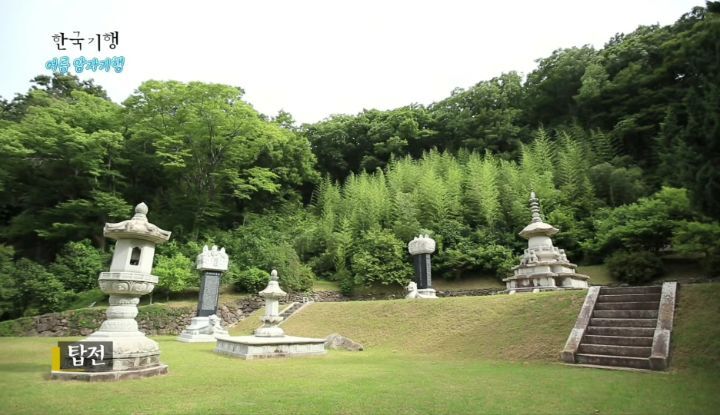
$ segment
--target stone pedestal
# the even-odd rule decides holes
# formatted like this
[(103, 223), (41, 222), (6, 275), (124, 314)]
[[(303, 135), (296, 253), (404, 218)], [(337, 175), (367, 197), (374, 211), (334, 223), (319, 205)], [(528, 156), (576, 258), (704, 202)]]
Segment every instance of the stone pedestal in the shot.
[(217, 315), (206, 316), (192, 318), (190, 323), (177, 338), (178, 341), (189, 343), (210, 342), (216, 342), (216, 336), (227, 336), (228, 332), (220, 324), (220, 319)]
[(143, 202), (135, 208), (135, 216), (130, 220), (114, 224), (110, 223), (105, 225), (103, 236), (117, 240), (109, 272), (102, 272), (99, 277), (99, 286), (104, 293), (109, 294), (109, 306), (106, 312), (107, 319), (103, 322), (100, 329), (81, 341), (99, 341), (112, 342), (113, 352), (109, 372), (86, 372), (52, 371), (51, 379), (94, 380), (114, 380), (167, 373), (167, 366), (160, 363), (160, 348), (158, 343), (146, 337), (144, 333), (140, 332), (136, 320), (139, 297), (151, 293), (159, 277), (150, 274), (152, 267), (155, 245), (166, 242), (170, 236), (170, 232), (164, 231), (147, 221), (147, 207)]
[(215, 342), (215, 335), (228, 335), (227, 331), (221, 325), (221, 319), (216, 315), (217, 311), (221, 278), (223, 273), (228, 269), (229, 259), (224, 248), (218, 249), (217, 245), (209, 249), (204, 245), (203, 252), (199, 254), (196, 261), (197, 269), (201, 271), (201, 280), (197, 312), (197, 316), (192, 319), (190, 324), (176, 339), (182, 342)]
[(295, 357), (308, 356), (318, 356), (326, 354), (324, 343), (325, 339), (284, 336), (278, 337), (269, 337), (247, 336), (226, 337), (218, 336), (217, 340), (216, 353), (227, 355), (247, 360), (265, 358)]

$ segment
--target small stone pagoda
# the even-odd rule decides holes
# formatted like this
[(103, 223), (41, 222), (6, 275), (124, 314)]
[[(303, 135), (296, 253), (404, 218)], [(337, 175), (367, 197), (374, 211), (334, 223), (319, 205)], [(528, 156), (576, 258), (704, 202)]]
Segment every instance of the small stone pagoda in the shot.
[(530, 208), (532, 215), (532, 221), (518, 234), (528, 240), (528, 247), (521, 258), (520, 265), (513, 268), (513, 276), (503, 279), (508, 293), (532, 291), (533, 292), (562, 289), (581, 289), (588, 288), (589, 276), (575, 273), (577, 265), (569, 262), (563, 249), (559, 249), (553, 245), (551, 237), (560, 231), (551, 225), (543, 222), (540, 213), (540, 205), (535, 193), (531, 191)]
[(299, 337), (285, 335), (283, 329), (278, 326), (283, 319), (279, 314), (279, 301), (287, 295), (279, 286), (277, 270), (272, 270), (267, 287), (258, 294), (265, 299), (265, 314), (261, 319), (264, 325), (255, 331), (253, 336), (226, 336), (218, 335), (215, 353), (246, 359), (310, 356), (324, 355), (326, 351), (324, 345), (325, 339)]

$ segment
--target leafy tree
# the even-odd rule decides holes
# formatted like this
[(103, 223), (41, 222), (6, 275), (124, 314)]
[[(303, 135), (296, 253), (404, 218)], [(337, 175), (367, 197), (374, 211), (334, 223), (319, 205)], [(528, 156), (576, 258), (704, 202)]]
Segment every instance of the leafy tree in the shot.
[[(197, 237), (201, 228), (231, 223), (240, 217), (243, 209), (254, 209), (268, 203), (297, 198), (296, 189), (307, 183), (312, 183), (317, 177), (313, 169), (314, 159), (307, 141), (293, 132), (266, 121), (248, 104), (242, 101), (243, 89), (217, 84), (147, 81), (140, 86), (135, 94), (125, 101), (130, 127), (130, 158), (138, 163), (149, 163), (151, 169), (160, 175), (160, 179), (170, 187), (159, 204), (185, 207), (172, 210), (165, 220), (188, 230), (191, 237)], [(157, 194), (159, 189), (149, 189), (141, 184), (142, 180), (129, 174), (130, 180), (137, 180), (135, 191), (144, 194)], [(238, 210), (229, 208), (239, 205), (244, 207)]]
[(702, 263), (704, 271), (710, 276), (717, 276), (720, 271), (720, 225), (716, 222), (710, 223), (706, 223), (691, 221), (683, 221), (675, 230), (672, 241), (673, 248), (680, 253), (689, 254), (702, 254)]
[(618, 207), (612, 210), (602, 210), (595, 221), (596, 230), (595, 237), (584, 245), (591, 254), (605, 254), (619, 250), (627, 250), (650, 251), (656, 253), (662, 248), (668, 247), (671, 242), (674, 229), (677, 225), (678, 221), (691, 219), (695, 216), (691, 210), (687, 190), (666, 187), (649, 198), (641, 198), (638, 202)]
[(40, 89), (29, 92), (29, 103), (18, 122), (0, 123), (0, 141), (5, 151), (0, 154), (0, 173), (2, 200), (0, 214), (4, 214), (4, 226), (0, 230), (0, 237), (13, 244), (21, 254), (49, 260), (66, 240), (90, 238), (101, 247), (104, 242), (101, 231), (103, 222), (116, 217), (127, 205), (117, 192), (120, 175), (116, 167), (123, 162), (120, 154), (123, 140), (118, 130), (119, 107), (111, 102), (79, 90), (71, 90), (60, 98)]
[(481, 151), (487, 150), (495, 153), (512, 154), (517, 151), (523, 129), (520, 120), (523, 112), (521, 104), (523, 93), (520, 74), (510, 72), (490, 80), (480, 82), (468, 90), (458, 89), (454, 90), (450, 97), (432, 105), (430, 109), (434, 116), (434, 128), (443, 139), (440, 149), (456, 151), (462, 148)]
[(13, 260), (14, 252), (14, 248), (4, 245), (0, 245), (0, 320), (4, 320), (16, 317), (18, 312), (17, 303), (19, 294), (16, 280), (12, 276), (14, 265)]
[[(585, 94), (589, 94), (588, 85), (593, 70), (597, 78), (598, 69), (594, 65), (597, 53), (591, 46), (586, 45), (580, 48), (576, 47), (555, 50), (550, 56), (538, 60), (538, 67), (528, 75), (525, 85), (526, 95), (527, 117), (532, 125), (557, 125), (561, 123), (570, 121), (578, 112), (574, 97), (579, 94), (583, 86)], [(589, 66), (592, 72), (585, 76)], [(596, 83), (602, 83), (599, 78)]]
[(105, 269), (109, 259), (109, 256), (103, 252), (93, 247), (90, 241), (86, 239), (78, 242), (70, 242), (66, 244), (49, 268), (50, 272), (61, 281), (66, 289), (71, 291), (78, 292), (85, 291), (96, 287), (99, 274)]
[(55, 276), (47, 271), (42, 265), (25, 258), (22, 258), (16, 261), (8, 273), (3, 276), (3, 287), (10, 288), (2, 294), (9, 296), (3, 301), (12, 304), (12, 308), (5, 313), (6, 317), (14, 318), (26, 315), (34, 315), (61, 310), (69, 294), (64, 290), (63, 285)]

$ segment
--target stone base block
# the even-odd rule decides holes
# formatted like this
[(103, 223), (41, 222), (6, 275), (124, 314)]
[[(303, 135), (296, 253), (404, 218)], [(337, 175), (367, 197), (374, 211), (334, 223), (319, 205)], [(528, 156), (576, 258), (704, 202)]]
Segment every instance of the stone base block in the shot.
[(432, 288), (427, 288), (423, 289), (418, 289), (418, 293), (417, 298), (426, 299), (435, 299), (439, 298), (436, 295), (436, 290)]
[(310, 356), (316, 356), (325, 355), (326, 351), (324, 345), (325, 339), (308, 338), (291, 336), (275, 337), (266, 337), (244, 336), (224, 337), (218, 336), (215, 352), (218, 353), (247, 360), (254, 359)]
[(51, 371), (50, 375), (50, 379), (55, 380), (72, 380), (92, 382), (103, 381), (116, 381), (120, 380), (141, 378), (167, 374), (169, 366), (161, 364), (157, 366), (143, 368), (139, 369), (119, 371), (95, 372), (81, 372), (59, 371)]
[(115, 357), (111, 358), (113, 371), (118, 371), (141, 370), (147, 368), (155, 367), (161, 365), (159, 356), (159, 352), (155, 354), (138, 354), (137, 356), (125, 357)]
[(580, 290), (584, 288), (557, 287), (523, 287), (521, 288), (508, 288), (503, 292), (508, 294), (523, 293), (534, 293), (550, 291), (571, 290)]
[(182, 342), (192, 343), (199, 342), (215, 342), (218, 335), (227, 336), (228, 334), (227, 330), (213, 324), (210, 317), (206, 316), (192, 318), (191, 323), (176, 339)]

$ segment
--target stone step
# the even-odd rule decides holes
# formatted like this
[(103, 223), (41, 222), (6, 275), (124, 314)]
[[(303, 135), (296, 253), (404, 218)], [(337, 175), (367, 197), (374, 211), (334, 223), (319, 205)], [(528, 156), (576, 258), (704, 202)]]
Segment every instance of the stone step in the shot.
[(655, 328), (641, 327), (598, 327), (588, 326), (586, 332), (586, 336), (590, 335), (607, 336), (641, 337), (653, 337)]
[(596, 309), (593, 313), (592, 317), (601, 318), (621, 318), (642, 319), (646, 319), (657, 318), (658, 314), (658, 309), (650, 310), (646, 309), (640, 310), (598, 310)]
[(601, 294), (598, 296), (597, 303), (602, 303), (609, 302), (613, 303), (620, 302), (659, 302), (660, 297), (660, 293), (653, 293), (651, 294), (604, 294), (606, 295)]
[(646, 302), (612, 302), (596, 303), (594, 310), (653, 310), (657, 311), (659, 308), (659, 301), (652, 302), (648, 301)]
[(630, 346), (651, 347), (653, 341), (653, 337), (642, 337), (620, 336), (592, 335), (585, 335), (582, 339), (581, 344), (602, 344), (607, 345)]
[(661, 294), (662, 286), (640, 286), (638, 287), (601, 287), (599, 294), (602, 295), (609, 295), (632, 294)]
[(650, 369), (650, 362), (648, 358), (620, 356), (596, 355), (594, 354), (577, 354), (576, 359), (577, 363), (607, 366), (614, 366), (629, 367), (643, 369)]
[(651, 353), (651, 347), (637, 346), (608, 345), (602, 344), (580, 344), (578, 351), (580, 353), (587, 354), (632, 357), (642, 357), (649, 358)]
[(295, 303), (295, 304), (285, 310), (281, 313), (280, 314), (281, 317), (286, 318), (291, 315), (300, 308), (304, 304), (300, 303)]
[(649, 319), (629, 318), (590, 318), (590, 326), (601, 327), (650, 327), (654, 328), (657, 323), (656, 319), (648, 318)]

